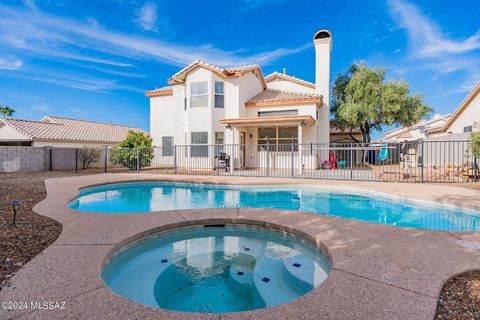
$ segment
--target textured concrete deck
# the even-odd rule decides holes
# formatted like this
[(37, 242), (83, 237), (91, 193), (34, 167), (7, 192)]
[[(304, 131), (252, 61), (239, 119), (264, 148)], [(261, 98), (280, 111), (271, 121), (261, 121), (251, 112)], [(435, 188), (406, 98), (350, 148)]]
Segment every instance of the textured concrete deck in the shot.
[[(109, 215), (72, 211), (65, 205), (77, 195), (80, 187), (111, 182), (154, 179), (214, 183), (253, 184), (303, 184), (352, 187), (476, 209), (480, 209), (480, 193), (477, 191), (439, 185), (379, 183), (343, 181), (296, 180), (263, 178), (140, 175), (128, 174), (122, 175), (104, 174), (100, 175), (46, 180), (48, 197), (34, 208), (37, 212), (63, 223), (63, 231), (57, 241), (23, 267), (11, 281), (11, 286), (0, 291), (0, 301), (66, 301), (64, 310), (0, 310), (0, 319), (252, 319), (433, 319), (438, 296), (445, 281), (456, 274), (480, 267), (480, 251), (457, 245), (457, 239), (480, 241), (480, 233), (431, 231), (386, 226), (322, 215), (267, 209), (206, 209), (120, 215)], [(288, 231), (299, 235), (323, 248), (332, 261), (333, 270), (325, 282), (305, 296), (284, 305), (248, 312), (212, 315), (172, 312), (143, 306), (118, 296), (105, 286), (100, 275), (102, 267), (109, 255), (119, 247), (141, 236), (179, 226), (219, 222), (253, 224)]]

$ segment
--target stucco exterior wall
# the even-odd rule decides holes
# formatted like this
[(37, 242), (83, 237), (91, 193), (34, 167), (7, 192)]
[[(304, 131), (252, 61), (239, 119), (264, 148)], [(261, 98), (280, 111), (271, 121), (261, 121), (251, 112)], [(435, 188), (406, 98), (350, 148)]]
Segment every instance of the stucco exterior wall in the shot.
[(473, 99), (466, 107), (465, 109), (452, 124), (447, 130), (447, 133), (464, 133), (464, 127), (469, 126), (473, 126), (475, 122), (478, 124), (478, 128), (476, 130), (480, 130), (480, 93), (478, 93)]

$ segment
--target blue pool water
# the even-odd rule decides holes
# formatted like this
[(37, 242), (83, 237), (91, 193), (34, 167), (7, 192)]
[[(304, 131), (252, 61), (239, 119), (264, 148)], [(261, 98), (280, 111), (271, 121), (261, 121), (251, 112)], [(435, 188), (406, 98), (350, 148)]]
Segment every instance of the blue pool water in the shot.
[(280, 232), (252, 226), (232, 225), (214, 226), (199, 226), (177, 229), (146, 238), (122, 250), (112, 258), (102, 273), (103, 280), (115, 293), (145, 305), (179, 311), (207, 313), (218, 313), (244, 311), (278, 305), (294, 299), (308, 292), (322, 283), (327, 277), (330, 270), (330, 262), (319, 250), (297, 237)]
[(267, 208), (303, 211), (330, 215), (382, 224), (405, 227), (438, 230), (452, 230), (475, 231), (480, 229), (480, 213), (474, 211), (460, 210), (431, 205), (396, 200), (374, 195), (368, 196), (305, 186), (226, 186), (185, 184), (161, 182), (151, 182), (147, 183), (133, 183), (115, 184), (85, 189), (81, 191), (80, 196), (68, 206), (73, 209), (90, 212), (102, 212), (119, 214), (126, 213), (174, 210), (201, 208), (217, 208), (238, 207)]

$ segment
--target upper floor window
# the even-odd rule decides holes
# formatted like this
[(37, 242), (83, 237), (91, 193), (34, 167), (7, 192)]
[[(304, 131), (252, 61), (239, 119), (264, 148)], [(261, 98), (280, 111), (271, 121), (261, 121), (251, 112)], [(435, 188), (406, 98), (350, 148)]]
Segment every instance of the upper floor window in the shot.
[(203, 81), (199, 82), (194, 82), (190, 84), (190, 106), (191, 108), (198, 107), (207, 107), (208, 105), (208, 82), (206, 81)]
[(473, 126), (469, 125), (471, 126), (465, 126), (464, 129), (464, 133), (471, 132), (473, 131)]
[(224, 108), (224, 82), (219, 81), (215, 81), (215, 108)]

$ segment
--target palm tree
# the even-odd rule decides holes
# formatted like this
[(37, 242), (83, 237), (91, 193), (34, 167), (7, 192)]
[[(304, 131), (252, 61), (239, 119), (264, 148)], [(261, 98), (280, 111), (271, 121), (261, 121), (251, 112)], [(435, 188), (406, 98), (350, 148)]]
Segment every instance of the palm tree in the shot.
[(15, 112), (15, 110), (7, 106), (0, 106), (0, 113), (3, 113), (3, 116), (4, 118), (12, 116)]

